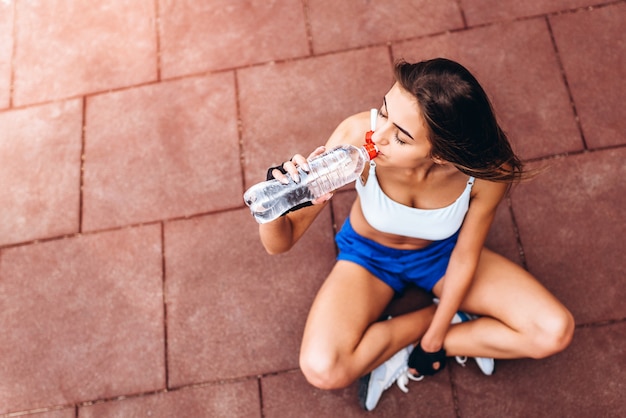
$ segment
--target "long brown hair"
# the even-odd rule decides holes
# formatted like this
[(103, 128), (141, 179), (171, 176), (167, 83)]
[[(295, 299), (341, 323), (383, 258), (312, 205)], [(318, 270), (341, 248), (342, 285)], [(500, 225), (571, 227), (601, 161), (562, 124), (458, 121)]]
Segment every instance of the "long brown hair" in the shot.
[(416, 63), (398, 62), (395, 66), (395, 77), (402, 88), (414, 95), (429, 129), (429, 140), (432, 146), (431, 156), (451, 163), (463, 173), (482, 179), (511, 183), (524, 178), (525, 174), (521, 160), (514, 153), (506, 135), (497, 122), (492, 106), (485, 92), (476, 79), (465, 67), (449, 59), (438, 58)]

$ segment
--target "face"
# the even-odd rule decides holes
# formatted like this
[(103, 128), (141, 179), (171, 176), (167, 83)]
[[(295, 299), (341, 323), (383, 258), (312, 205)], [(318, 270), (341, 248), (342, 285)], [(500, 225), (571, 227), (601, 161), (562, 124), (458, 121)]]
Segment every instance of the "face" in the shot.
[(405, 168), (412, 168), (425, 160), (430, 160), (431, 145), (427, 138), (427, 128), (415, 98), (396, 83), (386, 95), (378, 114), (377, 127), (371, 138), (381, 152), (376, 159), (376, 163)]

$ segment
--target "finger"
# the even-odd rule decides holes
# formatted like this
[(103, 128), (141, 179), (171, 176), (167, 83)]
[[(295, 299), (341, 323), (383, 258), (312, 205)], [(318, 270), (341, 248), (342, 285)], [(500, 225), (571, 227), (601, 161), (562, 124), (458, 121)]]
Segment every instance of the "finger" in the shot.
[(307, 159), (303, 156), (299, 154), (296, 154), (291, 160), (297, 167), (299, 166), (303, 170), (307, 172), (309, 171), (308, 163)]
[(321, 204), (329, 200), (333, 197), (333, 193), (328, 193), (324, 195), (323, 195), (316, 199), (311, 202), (315, 205), (318, 204)]
[(309, 159), (320, 155), (324, 153), (326, 151), (326, 147), (325, 146), (321, 146), (317, 148), (308, 156)]
[(300, 178), (296, 164), (294, 161), (288, 161), (283, 164), (283, 167), (287, 172), (292, 179), (297, 183), (300, 181)]

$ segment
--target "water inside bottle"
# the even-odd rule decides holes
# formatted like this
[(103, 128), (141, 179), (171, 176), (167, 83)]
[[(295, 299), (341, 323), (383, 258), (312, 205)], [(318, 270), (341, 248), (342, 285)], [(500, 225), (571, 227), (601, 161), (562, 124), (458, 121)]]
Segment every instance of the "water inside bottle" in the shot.
[(308, 174), (300, 170), (300, 182), (297, 183), (291, 179), (286, 185), (277, 180), (261, 183), (250, 188), (244, 195), (244, 200), (250, 209), (257, 222), (264, 223), (272, 221), (294, 206), (307, 201), (315, 199), (307, 185), (308, 178)]

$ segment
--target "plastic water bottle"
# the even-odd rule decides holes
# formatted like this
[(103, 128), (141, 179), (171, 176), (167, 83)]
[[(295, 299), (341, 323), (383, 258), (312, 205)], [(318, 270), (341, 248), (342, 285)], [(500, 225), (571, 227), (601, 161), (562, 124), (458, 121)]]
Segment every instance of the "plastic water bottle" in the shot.
[(302, 203), (313, 200), (337, 189), (357, 179), (362, 172), (366, 163), (375, 157), (378, 151), (370, 139), (371, 133), (369, 133), (368, 142), (361, 147), (350, 145), (341, 145), (331, 149), (322, 154), (306, 161), (310, 169), (308, 173), (298, 168), (300, 180), (297, 184), (291, 177), (289, 183), (284, 184), (275, 179), (256, 184), (246, 191), (244, 195), (244, 200), (258, 223), (266, 223), (276, 219), (290, 209)]

